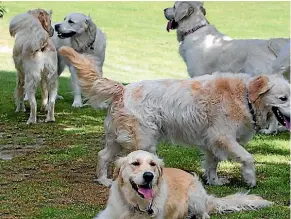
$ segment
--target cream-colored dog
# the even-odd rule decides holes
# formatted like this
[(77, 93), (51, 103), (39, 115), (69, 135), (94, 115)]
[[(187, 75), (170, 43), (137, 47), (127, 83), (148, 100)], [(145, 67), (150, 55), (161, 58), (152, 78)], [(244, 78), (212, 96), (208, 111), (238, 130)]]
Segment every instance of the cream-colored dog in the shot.
[(16, 101), (16, 112), (25, 111), (24, 100), (25, 92), (30, 103), (30, 116), (27, 122), (28, 124), (37, 122), (36, 114), (37, 110), (37, 105), (35, 97), (37, 87), (41, 82), (42, 92), (42, 109), (47, 109), (48, 110), (46, 122), (55, 121), (54, 112), (55, 100), (57, 93), (58, 84), (57, 63), (57, 52), (55, 47), (50, 38), (55, 31), (51, 25), (51, 17), (52, 11), (48, 11), (41, 9), (35, 9), (16, 16), (11, 20), (9, 28), (11, 36), (15, 37), (15, 42), (13, 50), (13, 58), (17, 72), (17, 84), (15, 93)]
[(206, 155), (204, 165), (205, 173), (208, 183), (215, 185), (221, 185), (228, 181), (217, 176), (217, 166), (220, 161), (230, 158), (242, 164), (242, 174), (246, 183), (251, 186), (256, 186), (255, 162), (251, 154), (243, 147), (253, 137), (255, 130), (265, 125), (267, 121), (267, 114), (272, 111), (282, 125), (290, 129), (290, 85), (284, 78), (277, 75), (266, 76), (262, 75), (253, 77), (247, 74), (219, 73), (202, 76), (186, 80), (176, 80), (172, 79), (143, 81), (129, 84), (125, 86), (118, 82), (97, 76), (94, 63), (89, 56), (82, 55), (68, 47), (62, 47), (59, 51), (61, 55), (66, 57), (78, 71), (80, 83), (83, 91), (89, 98), (92, 106), (112, 97), (112, 102), (105, 121), (106, 145), (104, 149), (98, 153), (98, 180), (101, 184), (109, 186), (111, 182), (107, 177), (107, 166), (122, 149), (132, 151), (140, 149), (155, 153), (157, 145), (161, 140), (169, 140), (183, 145), (198, 146)]
[[(102, 71), (105, 58), (106, 42), (106, 35), (102, 31), (94, 22), (90, 17), (82, 13), (71, 13), (66, 16), (62, 22), (55, 24), (55, 33), (52, 39), (57, 49), (63, 46), (69, 46), (73, 48), (77, 51), (84, 54), (90, 54), (94, 59), (95, 64), (98, 68), (98, 71), (102, 77)], [(73, 91), (74, 99), (72, 106), (75, 107), (82, 107), (83, 105), (81, 95), (81, 89), (78, 83), (78, 79), (76, 71), (74, 67), (69, 63), (65, 62), (61, 56), (58, 56), (58, 74), (60, 75), (64, 70), (67, 65), (71, 74), (71, 82)], [(105, 103), (99, 106), (101, 108), (105, 108), (109, 106)]]
[[(198, 76), (215, 72), (231, 72), (235, 73), (239, 72), (248, 73), (252, 75), (269, 74), (273, 74), (273, 69), (272, 65), (282, 47), (288, 42), (290, 42), (290, 38), (274, 38), (266, 40), (262, 39), (233, 39), (218, 31), (215, 26), (206, 19), (206, 10), (203, 6), (203, 3), (198, 1), (176, 1), (173, 7), (164, 9), (164, 13), (165, 17), (168, 21), (167, 30), (176, 29), (177, 31), (177, 39), (179, 43), (179, 52), (186, 64), (188, 73), (190, 77)], [(288, 61), (290, 66), (290, 54)], [(275, 72), (278, 74), (282, 72)]]
[(245, 210), (253, 210), (269, 206), (270, 202), (257, 195), (250, 195), (239, 193), (220, 198), (208, 195), (203, 186), (196, 175), (192, 175), (180, 169), (168, 168), (163, 168), (163, 161), (149, 152), (139, 150), (131, 153), (126, 157), (121, 158), (116, 161), (115, 180), (112, 185), (109, 198), (106, 209), (98, 214), (95, 219), (161, 219), (210, 218), (209, 215), (213, 213), (218, 213), (231, 212)]

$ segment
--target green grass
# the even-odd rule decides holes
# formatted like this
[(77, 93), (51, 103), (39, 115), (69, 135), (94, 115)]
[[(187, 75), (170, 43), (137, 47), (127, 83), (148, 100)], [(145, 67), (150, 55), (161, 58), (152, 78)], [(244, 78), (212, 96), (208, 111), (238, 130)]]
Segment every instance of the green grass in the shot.
[[(28, 113), (15, 113), (13, 94), (15, 83), (15, 70), (10, 53), (0, 53), (0, 93), (0, 150), (13, 150), (18, 156), (8, 161), (0, 161), (0, 218), (58, 218), (79, 219), (91, 218), (105, 205), (109, 190), (93, 183), (96, 165), (96, 154), (104, 145), (103, 121), (107, 111), (96, 111), (88, 107), (77, 109), (71, 108), (72, 98), (68, 74), (64, 74), (60, 79), (60, 93), (66, 99), (56, 102), (56, 124), (46, 124), (41, 122), (36, 125), (27, 126)], [(187, 78), (186, 67), (178, 53), (178, 45), (174, 31), (170, 33), (165, 32), (166, 22), (163, 16), (163, 8), (170, 6), (173, 2), (102, 2), (4, 2), (9, 11), (0, 22), (0, 46), (4, 45), (12, 48), (13, 42), (8, 32), (9, 20), (15, 15), (29, 9), (38, 7), (54, 9), (53, 21), (60, 21), (68, 12), (79, 11), (90, 15), (99, 27), (105, 31), (108, 39), (104, 72), (105, 76), (124, 82), (128, 82), (146, 79), (171, 78)], [(249, 152), (255, 156), (258, 186), (249, 191), (274, 202), (274, 206), (262, 210), (213, 216), (212, 218), (248, 218), (285, 219), (290, 218), (289, 206), (290, 202), (289, 133), (284, 133), (275, 136), (257, 135), (246, 147)], [(290, 30), (290, 2), (206, 2), (207, 16), (210, 22), (215, 24), (220, 31), (234, 38), (249, 38), (288, 37)], [(174, 167), (196, 172), (202, 176), (200, 151), (194, 149), (162, 144), (159, 148), (159, 153), (168, 167)], [(218, 196), (223, 196), (240, 191), (249, 190), (242, 181), (238, 163), (222, 162), (219, 168), (219, 173), (230, 178), (231, 182), (230, 186), (206, 186), (207, 191)], [(45, 115), (40, 112), (37, 117), (43, 122)], [(38, 94), (38, 105), (40, 98)]]

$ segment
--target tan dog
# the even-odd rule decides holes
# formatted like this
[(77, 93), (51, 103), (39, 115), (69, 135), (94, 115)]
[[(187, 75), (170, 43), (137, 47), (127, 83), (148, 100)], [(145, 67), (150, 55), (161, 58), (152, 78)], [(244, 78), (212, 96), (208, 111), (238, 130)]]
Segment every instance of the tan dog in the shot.
[(46, 109), (48, 110), (46, 122), (55, 121), (54, 112), (55, 99), (56, 97), (58, 84), (57, 63), (57, 52), (53, 43), (50, 38), (55, 31), (51, 25), (51, 17), (52, 11), (46, 11), (42, 9), (35, 9), (16, 16), (11, 20), (9, 28), (10, 34), (11, 36), (15, 37), (15, 42), (13, 50), (13, 58), (17, 72), (17, 84), (15, 93), (16, 101), (16, 112), (25, 111), (24, 100), (25, 92), (30, 103), (30, 116), (26, 124), (36, 123), (37, 119), (36, 117), (37, 107), (35, 96), (36, 90), (40, 82), (41, 83), (42, 91), (42, 109)]
[(120, 158), (116, 163), (115, 175), (116, 179), (112, 185), (109, 198), (106, 209), (99, 214), (95, 219), (179, 219), (190, 218), (195, 216), (199, 218), (210, 218), (209, 215), (213, 213), (218, 213), (231, 212), (245, 210), (253, 210), (269, 206), (272, 203), (258, 196), (238, 193), (221, 198), (217, 198), (211, 195), (208, 195), (203, 186), (196, 175), (192, 175), (179, 169), (169, 168), (163, 168), (163, 162), (156, 156), (145, 151), (140, 150), (131, 153), (126, 157)]

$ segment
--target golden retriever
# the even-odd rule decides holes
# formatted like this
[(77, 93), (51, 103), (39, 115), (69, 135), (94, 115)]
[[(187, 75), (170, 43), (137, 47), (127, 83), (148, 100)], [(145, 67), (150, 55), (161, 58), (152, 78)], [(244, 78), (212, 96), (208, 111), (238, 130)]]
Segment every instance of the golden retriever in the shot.
[(146, 151), (139, 150), (131, 153), (126, 157), (121, 158), (116, 161), (115, 180), (112, 185), (106, 209), (98, 214), (95, 219), (148, 219), (152, 218), (159, 219), (172, 219), (197, 218), (210, 218), (209, 215), (213, 213), (218, 213), (231, 212), (245, 210), (253, 210), (269, 206), (272, 203), (256, 195), (250, 195), (239, 193), (220, 198), (208, 195), (203, 186), (196, 175), (192, 175), (180, 169), (168, 168), (163, 168), (163, 161), (156, 156)]
[(37, 121), (36, 115), (37, 109), (37, 105), (35, 97), (36, 90), (40, 82), (41, 83), (42, 91), (42, 109), (48, 109), (46, 120), (46, 122), (55, 121), (54, 112), (55, 100), (58, 86), (57, 61), (57, 52), (53, 43), (50, 38), (55, 31), (51, 25), (51, 17), (52, 11), (48, 11), (41, 9), (35, 9), (16, 16), (11, 20), (9, 28), (10, 34), (11, 36), (15, 37), (15, 42), (13, 50), (13, 58), (17, 72), (17, 84), (15, 93), (16, 103), (16, 112), (25, 111), (24, 98), (25, 92), (30, 103), (30, 116), (26, 124), (36, 123)]
[(143, 81), (129, 84), (125, 86), (118, 82), (97, 76), (95, 67), (89, 56), (82, 55), (68, 47), (62, 47), (59, 51), (61, 55), (66, 57), (78, 71), (80, 83), (83, 91), (88, 97), (92, 106), (112, 97), (112, 102), (105, 121), (106, 147), (98, 153), (98, 183), (109, 186), (112, 182), (107, 177), (107, 166), (122, 149), (132, 151), (140, 149), (155, 153), (157, 145), (161, 140), (169, 140), (184, 145), (198, 146), (206, 155), (203, 165), (208, 183), (214, 185), (222, 185), (228, 181), (223, 178), (219, 178), (217, 174), (217, 166), (220, 161), (230, 158), (242, 164), (242, 175), (245, 182), (250, 186), (256, 186), (255, 162), (254, 158), (243, 146), (252, 138), (256, 130), (264, 126), (267, 121), (267, 113), (272, 111), (280, 123), (290, 129), (290, 85), (284, 78), (277, 75), (262, 75), (253, 77), (248, 74), (216, 73), (185, 80), (176, 80), (172, 79)]

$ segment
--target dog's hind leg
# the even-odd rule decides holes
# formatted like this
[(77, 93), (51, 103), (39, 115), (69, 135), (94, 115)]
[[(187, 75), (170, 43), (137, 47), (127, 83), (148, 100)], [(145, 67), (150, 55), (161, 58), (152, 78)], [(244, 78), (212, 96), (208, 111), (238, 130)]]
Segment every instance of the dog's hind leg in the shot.
[(57, 96), (58, 81), (56, 80), (52, 81), (54, 82), (49, 83), (49, 98), (48, 109), (47, 116), (45, 122), (54, 122), (55, 120), (54, 112), (56, 96)]
[(35, 96), (37, 87), (37, 83), (38, 84), (40, 80), (38, 81), (33, 79), (38, 79), (36, 78), (26, 77), (25, 80), (25, 91), (28, 97), (28, 99), (30, 103), (30, 116), (27, 122), (27, 124), (37, 123), (35, 122), (37, 122), (36, 116), (37, 112), (37, 104)]
[(105, 148), (98, 153), (98, 158), (97, 173), (97, 177), (96, 181), (101, 184), (108, 187), (111, 186), (112, 180), (110, 179), (108, 179), (108, 167), (110, 162), (114, 159), (116, 155), (118, 155), (121, 150), (121, 145), (116, 142), (116, 136), (113, 134), (110, 133), (106, 134), (106, 141)]
[(16, 112), (24, 112), (26, 111), (24, 103), (24, 75), (22, 71), (17, 70), (17, 82), (15, 92), (15, 96)]
[(217, 166), (220, 160), (216, 157), (215, 157), (211, 151), (206, 151), (205, 154), (205, 159), (202, 164), (203, 167), (205, 171), (204, 174), (208, 183), (211, 185), (223, 185), (228, 183), (228, 180), (225, 178), (219, 178), (217, 174)]
[(41, 80), (42, 99), (41, 107), (41, 111), (45, 111), (48, 110), (48, 91), (47, 82), (43, 77)]

